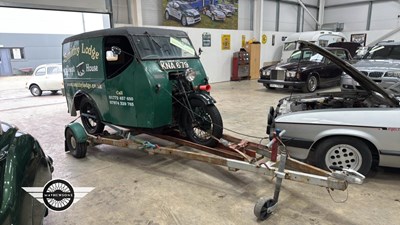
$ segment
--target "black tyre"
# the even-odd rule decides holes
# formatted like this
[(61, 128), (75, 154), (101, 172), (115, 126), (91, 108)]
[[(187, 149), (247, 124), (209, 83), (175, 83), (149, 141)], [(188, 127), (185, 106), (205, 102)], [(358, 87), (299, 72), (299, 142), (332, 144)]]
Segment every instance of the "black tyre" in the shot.
[(272, 213), (271, 211), (267, 211), (271, 209), (269, 208), (273, 206), (277, 203), (271, 198), (269, 198), (263, 197), (258, 200), (254, 208), (254, 213), (257, 218), (262, 221), (268, 218)]
[(372, 163), (372, 154), (370, 149), (366, 143), (361, 140), (357, 138), (351, 137), (332, 137), (321, 142), (316, 148), (315, 157), (314, 161), (317, 166), (328, 171), (330, 166), (338, 166), (342, 168), (349, 168), (357, 171), (365, 175), (370, 171)]
[(183, 26), (187, 26), (187, 20), (185, 16), (182, 16), (181, 19), (181, 23)]
[(42, 95), (42, 91), (38, 85), (34, 84), (32, 85), (31, 85), (29, 89), (30, 89), (31, 94), (36, 97), (36, 96), (40, 96)]
[(312, 75), (309, 75), (306, 81), (306, 83), (304, 87), (302, 87), (302, 91), (306, 93), (310, 92), (314, 92), (317, 89), (318, 85), (318, 79), (316, 75), (310, 74)]
[(99, 112), (97, 108), (93, 102), (87, 98), (84, 98), (81, 103), (80, 107), (80, 111), (82, 123), (87, 133), (92, 134), (96, 134), (101, 133), (104, 129), (104, 125), (101, 121)]
[(193, 118), (191, 118), (191, 114), (186, 110), (183, 116), (183, 125), (186, 134), (189, 139), (193, 142), (203, 145), (211, 147), (217, 146), (218, 140), (214, 139), (216, 138), (218, 139), (222, 137), (223, 129), (223, 124), (221, 116), (216, 106), (212, 105), (206, 105), (201, 101), (197, 100), (193, 100), (191, 103), (191, 107), (193, 111)]
[(71, 129), (67, 129), (66, 134), (66, 143), (69, 150), (74, 157), (78, 158), (82, 158), (86, 156), (87, 149), (87, 145), (85, 141), (85, 143), (77, 143), (76, 138)]
[(165, 13), (165, 19), (168, 20), (169, 20), (169, 14), (167, 10)]
[(52, 95), (57, 94), (58, 90), (52, 90), (51, 93), (54, 94)]
[(271, 89), (272, 90), (277, 89), (275, 87), (271, 87), (270, 84), (264, 84), (264, 85), (267, 89)]

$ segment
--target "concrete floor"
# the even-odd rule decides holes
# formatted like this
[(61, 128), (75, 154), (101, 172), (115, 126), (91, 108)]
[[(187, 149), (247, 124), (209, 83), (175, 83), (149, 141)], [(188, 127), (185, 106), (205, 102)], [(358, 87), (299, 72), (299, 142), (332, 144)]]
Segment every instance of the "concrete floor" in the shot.
[[(370, 173), (363, 185), (351, 185), (348, 189), (348, 200), (344, 203), (335, 203), (324, 188), (284, 180), (278, 208), (267, 221), (258, 222), (253, 214), (253, 207), (259, 197), (273, 195), (274, 181), (269, 177), (258, 175), (243, 171), (231, 172), (225, 168), (185, 159), (160, 156), (149, 156), (142, 152), (103, 145), (88, 149), (87, 158), (77, 159), (64, 151), (64, 126), (75, 118), (68, 115), (65, 99), (61, 94), (53, 95), (46, 93), (40, 97), (32, 97), (28, 90), (24, 88), (26, 77), (0, 77), (0, 120), (14, 124), (22, 130), (31, 134), (38, 139), (44, 151), (54, 159), (55, 170), (52, 177), (65, 179), (77, 187), (96, 187), (93, 191), (65, 212), (50, 212), (43, 224), (108, 224), (286, 224), (400, 224), (400, 169), (378, 168)], [(243, 133), (259, 137), (265, 136), (266, 114), (268, 108), (275, 105), (279, 99), (290, 94), (287, 90), (269, 91), (255, 81), (241, 81), (213, 84), (212, 94), (222, 115), (225, 127)], [(331, 194), (336, 201), (346, 199), (346, 192), (335, 191)], [(255, 141), (259, 139), (249, 139)]]

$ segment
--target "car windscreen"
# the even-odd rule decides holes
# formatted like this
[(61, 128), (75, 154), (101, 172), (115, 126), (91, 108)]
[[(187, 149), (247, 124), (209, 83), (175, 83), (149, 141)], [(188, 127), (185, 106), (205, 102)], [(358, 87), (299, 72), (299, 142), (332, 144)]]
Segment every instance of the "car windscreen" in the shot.
[(322, 55), (321, 55), (310, 50), (302, 50), (304, 51), (299, 50), (292, 53), (293, 54), (289, 57), (288, 62), (308, 61), (310, 61), (321, 62), (323, 58)]
[(159, 36), (141, 35), (133, 36), (133, 41), (136, 48), (139, 52), (140, 57), (145, 60), (150, 59), (168, 59), (185, 58), (189, 58), (198, 57), (195, 50), (190, 41), (188, 37), (179, 37)]
[(400, 45), (378, 45), (371, 48), (364, 57), (364, 59), (395, 59), (400, 60)]

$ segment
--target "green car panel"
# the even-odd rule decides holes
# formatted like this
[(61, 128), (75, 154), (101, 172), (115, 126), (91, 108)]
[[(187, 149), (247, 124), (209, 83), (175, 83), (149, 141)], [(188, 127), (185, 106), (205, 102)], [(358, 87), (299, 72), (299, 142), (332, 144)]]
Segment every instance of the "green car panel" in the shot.
[(17, 128), (5, 123), (0, 122), (0, 183), (1, 192), (0, 199), (0, 224), (4, 225), (9, 224), (22, 225), (37, 224), (41, 224), (46, 211), (45, 206), (32, 197), (21, 188), (24, 187), (42, 187), (52, 178), (52, 160), (45, 155), (39, 144), (31, 135), (19, 132)]

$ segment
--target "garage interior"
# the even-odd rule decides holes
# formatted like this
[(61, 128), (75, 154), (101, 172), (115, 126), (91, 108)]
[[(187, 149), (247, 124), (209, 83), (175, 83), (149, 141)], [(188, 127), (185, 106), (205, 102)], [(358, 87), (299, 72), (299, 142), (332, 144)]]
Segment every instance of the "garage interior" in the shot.
[[(55, 94), (45, 93), (39, 97), (33, 97), (25, 87), (28, 76), (24, 75), (24, 68), (34, 68), (42, 63), (61, 63), (61, 43), (64, 38), (82, 32), (105, 28), (129, 26), (177, 29), (187, 32), (196, 50), (202, 48), (201, 60), (212, 87), (211, 93), (221, 114), (226, 133), (258, 143), (261, 138), (266, 138), (267, 115), (270, 106), (276, 106), (279, 100), (290, 95), (302, 94), (298, 90), (267, 89), (257, 81), (258, 76), (238, 81), (231, 81), (232, 71), (232, 56), (243, 47), (243, 36), (247, 43), (260, 42), (259, 67), (279, 63), (285, 38), (295, 33), (320, 30), (340, 31), (350, 40), (352, 34), (365, 34), (365, 47), (383, 41), (400, 41), (400, 2), (396, 0), (335, 0), (238, 0), (238, 26), (236, 30), (162, 26), (164, 18), (164, 10), (159, 0), (130, 0), (50, 1), (46, 0), (34, 1), (23, 0), (0, 2), (0, 10), (40, 10), (73, 13), (80, 13), (81, 20), (59, 26), (80, 26), (79, 32), (73, 29), (67, 33), (25, 32), (17, 28), (22, 25), (13, 19), (0, 19), (0, 51), (19, 48), (26, 54), (21, 59), (10, 59), (11, 73), (0, 76), (0, 120), (15, 125), (22, 131), (30, 134), (38, 140), (45, 153), (53, 158), (54, 164), (53, 178), (68, 180), (75, 187), (95, 187), (92, 191), (64, 212), (49, 211), (42, 224), (268, 224), (399, 224), (400, 197), (398, 190), (400, 183), (400, 170), (395, 168), (376, 167), (370, 172), (363, 185), (350, 185), (346, 191), (329, 191), (325, 188), (284, 180), (278, 208), (266, 221), (259, 221), (253, 214), (254, 204), (261, 196), (272, 196), (276, 179), (243, 171), (232, 172), (223, 167), (181, 158), (157, 155), (151, 156), (146, 153), (107, 145), (89, 147), (85, 158), (77, 159), (65, 151), (64, 134), (65, 126), (75, 119), (68, 114), (65, 97), (59, 92)], [(221, 49), (222, 35), (230, 35), (230, 49)], [(211, 34), (211, 47), (204, 47), (202, 36), (206, 32)], [(89, 19), (92, 14), (100, 16), (94, 16), (97, 25), (90, 28)], [(340, 88), (321, 88), (321, 91), (332, 91)], [(6, 31), (6, 26), (15, 23), (12, 30)]]

